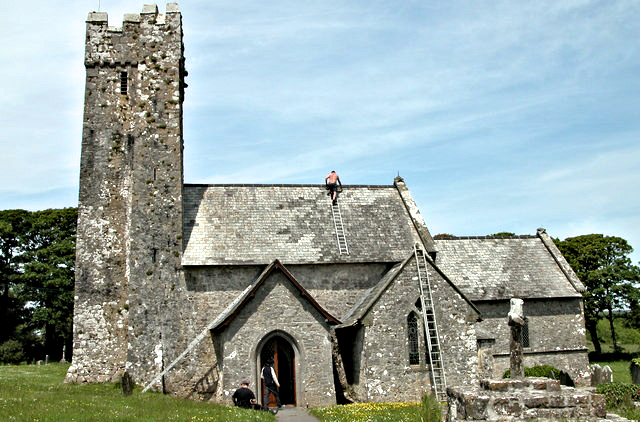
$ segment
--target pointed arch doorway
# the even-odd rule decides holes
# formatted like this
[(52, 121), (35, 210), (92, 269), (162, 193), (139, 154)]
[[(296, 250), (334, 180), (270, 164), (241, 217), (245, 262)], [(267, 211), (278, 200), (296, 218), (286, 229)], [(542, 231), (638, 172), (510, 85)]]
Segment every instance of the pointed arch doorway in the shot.
[[(296, 406), (296, 393), (295, 352), (290, 341), (280, 334), (275, 334), (267, 339), (262, 346), (259, 352), (259, 368), (263, 368), (265, 364), (269, 359), (273, 359), (276, 375), (280, 384), (279, 393), (282, 406)], [(269, 406), (272, 407), (276, 406), (275, 397), (270, 393)], [(260, 392), (260, 397), (264, 397), (264, 382), (260, 382), (261, 387)]]

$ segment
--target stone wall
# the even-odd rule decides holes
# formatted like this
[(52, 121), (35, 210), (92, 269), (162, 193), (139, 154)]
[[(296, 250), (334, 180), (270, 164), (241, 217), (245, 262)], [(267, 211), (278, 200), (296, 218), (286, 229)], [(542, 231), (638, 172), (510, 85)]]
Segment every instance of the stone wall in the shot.
[(181, 273), (182, 237), (182, 194), (183, 180), (182, 157), (182, 107), (185, 75), (182, 36), (181, 17), (176, 4), (169, 3), (165, 15), (159, 14), (156, 6), (145, 6), (141, 14), (125, 15), (122, 28), (109, 27), (106, 13), (90, 13), (88, 17), (85, 55), (86, 81), (80, 180), (76, 291), (74, 322), (74, 357), (67, 381), (114, 381), (125, 368), (138, 383), (148, 380), (162, 368), (167, 355), (166, 343), (175, 344), (179, 333), (175, 322), (168, 315), (180, 317), (179, 305), (184, 286)]
[(605, 421), (607, 416), (604, 395), (593, 394), (593, 389), (577, 389), (570, 387), (561, 386), (558, 381), (545, 378), (533, 378), (527, 377), (513, 380), (481, 380), (480, 385), (476, 386), (455, 387), (448, 390), (448, 409), (447, 420), (452, 422), (465, 420), (482, 421), (557, 421), (561, 420), (598, 421)]
[(298, 406), (323, 406), (335, 404), (335, 395), (330, 340), (328, 326), (323, 317), (280, 272), (274, 272), (261, 286), (254, 297), (240, 310), (226, 330), (218, 334), (220, 353), (223, 357), (223, 401), (227, 401), (243, 379), (249, 379), (254, 386), (259, 385), (259, 347), (269, 335), (275, 332), (291, 340), (295, 355), (296, 398)]
[[(337, 318), (341, 318), (367, 290), (377, 284), (390, 266), (385, 263), (352, 263), (348, 264), (286, 265), (288, 269), (305, 289), (309, 291), (320, 304)], [(255, 281), (265, 266), (253, 265), (235, 266), (193, 266), (185, 267), (185, 276), (188, 290), (196, 292), (216, 292), (227, 300), (222, 301), (221, 305), (228, 303), (229, 299), (238, 295), (242, 290)], [(223, 307), (212, 305), (211, 311), (217, 310), (222, 311)], [(207, 296), (213, 297), (213, 293)]]
[[(588, 370), (588, 359), (585, 338), (584, 318), (582, 312), (582, 300), (578, 298), (557, 299), (524, 300), (524, 314), (528, 321), (529, 341), (529, 347), (524, 348), (524, 365), (528, 367), (545, 364), (552, 365), (569, 373), (573, 380), (578, 383), (587, 378)], [(510, 332), (507, 323), (507, 315), (509, 311), (509, 301), (498, 301), (496, 302), (475, 302), (482, 313), (483, 319), (479, 326), (494, 335), (496, 341), (492, 349), (494, 359), (492, 377), (500, 378), (509, 366), (509, 346)]]
[[(356, 348), (362, 347), (362, 358), (354, 360), (360, 365), (355, 387), (359, 400), (380, 402), (389, 401), (416, 401), (430, 391), (430, 374), (426, 359), (426, 350), (423, 334), (420, 340), (420, 365), (409, 365), (407, 318), (410, 312), (417, 312), (416, 303), (420, 297), (415, 258), (412, 258), (371, 308), (363, 320), (364, 334), (360, 345), (356, 344)], [(465, 301), (439, 273), (430, 267), (429, 272), (445, 370), (448, 385), (463, 385), (477, 382), (476, 369), (477, 364), (476, 343), (474, 324), (478, 316), (469, 303)]]

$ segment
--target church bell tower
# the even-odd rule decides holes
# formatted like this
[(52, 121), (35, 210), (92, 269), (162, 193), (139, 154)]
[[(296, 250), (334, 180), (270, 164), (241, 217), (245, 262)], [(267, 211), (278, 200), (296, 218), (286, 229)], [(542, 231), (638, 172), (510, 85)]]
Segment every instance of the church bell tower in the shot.
[(95, 382), (116, 381), (125, 369), (138, 381), (148, 379), (162, 368), (167, 304), (181, 277), (183, 162), (183, 102), (186, 77), (181, 14), (176, 3), (169, 3), (163, 15), (155, 5), (145, 5), (140, 14), (126, 14), (121, 28), (109, 27), (107, 13), (91, 12), (87, 18), (85, 58), (86, 79), (82, 142), (76, 268), (76, 289), (74, 323), (74, 358), (66, 379), (75, 382)]

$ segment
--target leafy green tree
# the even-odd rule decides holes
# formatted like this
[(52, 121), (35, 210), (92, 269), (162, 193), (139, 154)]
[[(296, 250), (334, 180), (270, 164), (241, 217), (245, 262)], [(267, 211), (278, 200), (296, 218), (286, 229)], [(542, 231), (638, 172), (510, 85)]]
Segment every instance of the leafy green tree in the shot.
[(75, 245), (77, 214), (77, 208), (66, 208), (32, 212), (32, 223), (24, 238), (24, 260), (21, 290), (21, 296), (29, 302), (34, 309), (29, 325), (31, 329), (43, 332), (45, 351), (54, 359), (60, 359), (65, 345), (69, 353), (66, 357), (70, 356), (71, 349), (73, 317)]
[(435, 239), (450, 239), (455, 238), (455, 235), (444, 233), (440, 233), (442, 234), (437, 234), (434, 236), (432, 237)]
[(18, 327), (29, 318), (28, 311), (25, 307), (25, 300), (16, 296), (16, 288), (21, 282), (22, 265), (23, 261), (21, 242), (22, 237), (30, 225), (30, 212), (22, 210), (5, 210), (0, 212), (0, 321), (0, 344), (14, 338)]
[(635, 328), (640, 330), (640, 289), (635, 289), (630, 298), (631, 303), (629, 312), (626, 315), (626, 319), (625, 323), (627, 327)]
[(48, 353), (53, 360), (62, 357), (63, 343), (68, 345), (67, 357), (70, 357), (73, 305), (75, 243), (77, 208), (68, 208), (32, 212), (21, 210), (12, 210), (0, 211), (0, 316), (2, 320), (0, 327), (0, 345), (5, 345), (4, 350), (17, 350), (15, 341), (19, 342), (26, 358), (41, 358)]
[(619, 237), (607, 236), (600, 234), (590, 234), (565, 239), (561, 241), (556, 239), (556, 244), (580, 279), (585, 285), (584, 301), (586, 326), (591, 336), (596, 352), (601, 353), (601, 347), (597, 334), (596, 326), (598, 321), (603, 318), (607, 318), (609, 322), (614, 350), (620, 350), (617, 342), (614, 325), (614, 320), (616, 311), (630, 308), (637, 293), (636, 285), (640, 278), (640, 268), (634, 265), (628, 256), (633, 250), (626, 240)]

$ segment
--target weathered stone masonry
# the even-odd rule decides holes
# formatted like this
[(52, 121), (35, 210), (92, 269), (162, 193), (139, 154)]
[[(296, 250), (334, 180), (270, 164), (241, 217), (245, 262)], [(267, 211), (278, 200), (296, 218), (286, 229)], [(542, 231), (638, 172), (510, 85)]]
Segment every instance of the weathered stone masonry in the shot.
[(183, 181), (182, 158), (182, 107), (185, 75), (182, 38), (181, 16), (175, 4), (169, 4), (165, 15), (159, 14), (156, 6), (146, 6), (141, 14), (125, 16), (122, 28), (108, 28), (107, 13), (90, 13), (87, 22), (85, 65), (87, 72), (80, 181), (75, 324), (74, 364), (67, 375), (70, 381), (96, 380), (103, 381), (114, 380), (125, 368), (137, 379), (148, 377), (162, 367), (163, 347), (164, 315), (172, 302), (173, 292), (183, 284), (180, 273), (182, 248), (182, 191)]

